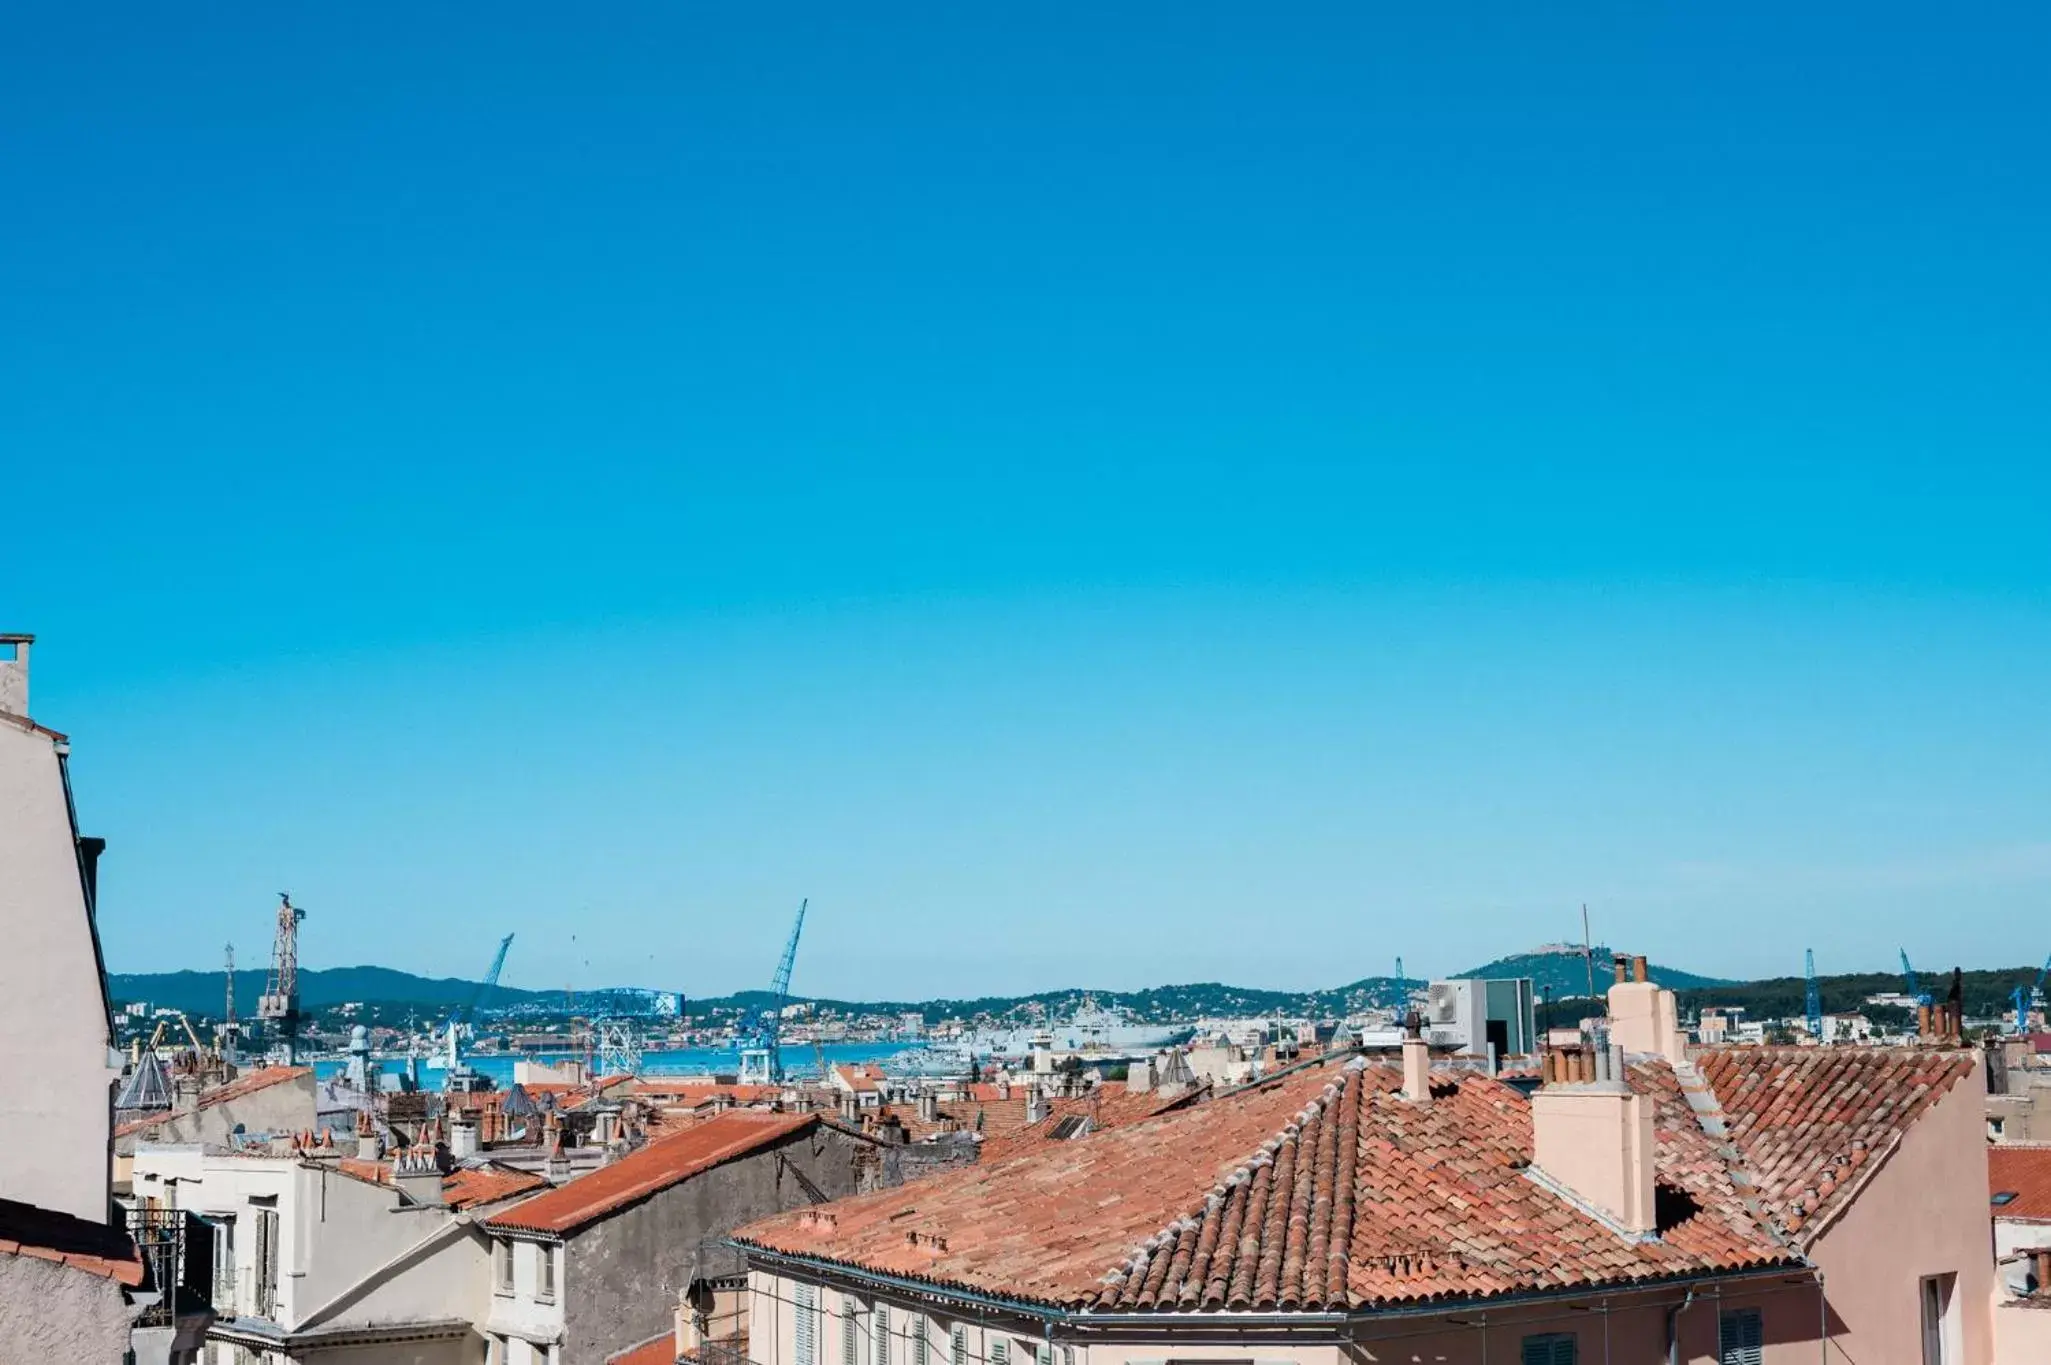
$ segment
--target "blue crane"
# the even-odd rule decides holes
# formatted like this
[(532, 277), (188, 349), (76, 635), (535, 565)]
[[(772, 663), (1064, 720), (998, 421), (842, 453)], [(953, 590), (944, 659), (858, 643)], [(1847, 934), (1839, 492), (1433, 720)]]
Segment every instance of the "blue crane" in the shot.
[(1900, 959), (1907, 993), (1918, 1006), (1932, 1004), (1932, 995), (1920, 989), (1918, 979), (1904, 948), (1900, 952)]
[(1805, 950), (1805, 1009), (1808, 1028), (1811, 1036), (1819, 1042), (1823, 1042), (1823, 1026), (1820, 990), (1815, 970), (1813, 949)]
[(2017, 1035), (2025, 1033), (2028, 1009), (2033, 1000), (2044, 988), (2047, 976), (2051, 976), (2051, 956), (2046, 961), (2030, 988), (2016, 987), (2013, 993), (2015, 1011), (2014, 1030)]
[(785, 1079), (780, 1054), (780, 1032), (783, 1010), (789, 999), (789, 987), (808, 906), (808, 899), (802, 900), (793, 928), (775, 972), (766, 1006), (755, 1013), (751, 1028), (743, 1029), (742, 1042), (742, 1082), (779, 1084)]
[(472, 1024), (478, 1012), (497, 985), (511, 944), (516, 936), (510, 932), (500, 941), (490, 967), (457, 1017), (456, 1022), (460, 1025)]

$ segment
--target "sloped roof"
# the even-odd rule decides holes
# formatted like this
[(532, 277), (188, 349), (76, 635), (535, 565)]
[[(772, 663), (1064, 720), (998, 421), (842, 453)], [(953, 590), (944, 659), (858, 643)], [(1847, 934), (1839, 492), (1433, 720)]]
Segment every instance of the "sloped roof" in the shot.
[(36, 1257), (109, 1279), (131, 1288), (141, 1285), (145, 1273), (138, 1251), (125, 1231), (18, 1201), (0, 1199), (0, 1255)]
[[(464, 1210), (491, 1204), (548, 1187), (550, 1183), (544, 1176), (497, 1162), (481, 1159), (461, 1165), (444, 1176), (442, 1182), (444, 1204), (451, 1209)], [(392, 1162), (385, 1160), (371, 1161), (343, 1157), (337, 1164), (341, 1172), (353, 1178), (381, 1186), (393, 1186)]]
[(1979, 1065), (1976, 1053), (1922, 1048), (1834, 1047), (1721, 1047), (1703, 1050), (1694, 1061), (1721, 1105), (1762, 1207), (1783, 1231), (1802, 1239), (1814, 1234), (1848, 1199), (1866, 1170), (1891, 1153), (1911, 1124)]
[(607, 1357), (607, 1365), (673, 1365), (680, 1358), (673, 1330), (630, 1349)]
[(1072, 1309), (1326, 1311), (1496, 1297), (1577, 1286), (1616, 1285), (1798, 1263), (1796, 1256), (1754, 1220), (1664, 1065), (1634, 1067), (1631, 1082), (1654, 1100), (1659, 1176), (1668, 1216), (1656, 1241), (1632, 1242), (1525, 1175), (1533, 1153), (1529, 1104), (1522, 1091), (1475, 1073), (1443, 1073), (1427, 1106), (1403, 1099), (1399, 1069), (1322, 1060), (1185, 1110), (824, 1207), (771, 1218), (741, 1230), (740, 1241), (775, 1251)]
[(170, 1108), (174, 1101), (172, 1086), (161, 1057), (155, 1050), (143, 1052), (130, 1075), (124, 1082), (115, 1102), (116, 1110), (157, 1110)]
[[(193, 1113), (242, 1098), (270, 1087), (312, 1075), (311, 1067), (262, 1067), (244, 1072), (231, 1082), (200, 1094)], [(124, 1136), (163, 1124), (178, 1116), (176, 1111), (152, 1114), (121, 1124), (115, 1131), (117, 1136)]]
[(732, 1111), (690, 1126), (673, 1136), (656, 1140), (618, 1161), (522, 1203), (488, 1220), (487, 1226), (499, 1230), (567, 1234), (704, 1171), (767, 1146), (820, 1123), (817, 1115), (787, 1115)]
[[(1990, 1210), (1995, 1219), (2051, 1222), (2051, 1144), (1993, 1144), (1988, 1149)], [(2014, 1196), (2000, 1205), (1993, 1205), (1991, 1201), (2005, 1194)]]

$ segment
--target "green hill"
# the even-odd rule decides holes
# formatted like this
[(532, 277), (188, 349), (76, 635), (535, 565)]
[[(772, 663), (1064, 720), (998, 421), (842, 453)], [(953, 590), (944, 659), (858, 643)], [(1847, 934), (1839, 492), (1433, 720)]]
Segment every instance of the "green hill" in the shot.
[[(1579, 946), (1551, 946), (1498, 959), (1461, 975), (1485, 977), (1532, 977), (1534, 992), (1542, 996), (1548, 992), (1555, 998), (1587, 996), (1589, 976), (1586, 962)], [(1648, 967), (1648, 975), (1656, 983), (1679, 992), (1729, 985), (1722, 979), (1702, 976), (1652, 962)], [(1612, 950), (1604, 945), (1593, 948), (1595, 992), (1600, 995), (1612, 980)]]
[[(402, 1007), (444, 1008), (468, 1003), (478, 983), (454, 978), (425, 978), (387, 967), (363, 966), (299, 971), (301, 1007), (310, 1012), (349, 1002), (377, 1003)], [(217, 1017), (223, 1008), (225, 983), (223, 972), (180, 971), (167, 973), (109, 973), (109, 989), (118, 1004), (143, 1000), (157, 1007), (178, 1009), (194, 1016)], [(258, 997), (267, 985), (268, 968), (236, 971), (236, 1006), (239, 1017), (253, 1018)], [(495, 1006), (545, 1000), (544, 993), (497, 987), (490, 998)]]

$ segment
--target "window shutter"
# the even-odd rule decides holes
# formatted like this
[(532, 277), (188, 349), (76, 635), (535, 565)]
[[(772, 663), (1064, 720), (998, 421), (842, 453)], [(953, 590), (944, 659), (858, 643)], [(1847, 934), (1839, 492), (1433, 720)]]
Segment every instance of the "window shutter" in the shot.
[(1010, 1365), (1009, 1343), (1007, 1339), (1000, 1337), (991, 1342), (989, 1348), (989, 1365)]
[(851, 1296), (842, 1296), (842, 1365), (859, 1365), (858, 1354), (858, 1326), (857, 1319), (859, 1308), (857, 1301)]
[(952, 1365), (968, 1365), (968, 1354), (965, 1327), (957, 1326), (953, 1329), (952, 1338)]
[(908, 1331), (912, 1337), (912, 1365), (928, 1365), (928, 1321), (923, 1315), (915, 1315), (909, 1320)]
[(872, 1316), (873, 1343), (872, 1348), (873, 1365), (890, 1365), (890, 1320), (887, 1306), (879, 1303), (875, 1306)]
[(1763, 1317), (1758, 1309), (1746, 1309), (1723, 1313), (1719, 1318), (1719, 1365), (1763, 1365)]
[(800, 1284), (794, 1287), (794, 1352), (796, 1365), (816, 1365), (816, 1326), (815, 1317), (816, 1291), (813, 1286)]
[(1052, 1352), (1050, 1347), (1044, 1343), (1037, 1346), (1035, 1350), (1035, 1365), (1052, 1365)]
[(1520, 1365), (1577, 1365), (1577, 1338), (1572, 1334), (1549, 1333), (1522, 1338), (1520, 1354)]

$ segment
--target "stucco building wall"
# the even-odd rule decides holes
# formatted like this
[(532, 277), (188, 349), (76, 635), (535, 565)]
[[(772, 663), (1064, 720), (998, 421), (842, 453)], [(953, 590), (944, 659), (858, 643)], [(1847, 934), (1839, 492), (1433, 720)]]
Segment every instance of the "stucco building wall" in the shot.
[[(1719, 1314), (1750, 1309), (1760, 1313), (1766, 1365), (1808, 1365), (1818, 1358), (1820, 1291), (1811, 1277), (1797, 1272), (1686, 1289), (1594, 1294), (1542, 1304), (1450, 1311), (1442, 1316), (1362, 1319), (1342, 1342), (1338, 1334), (1253, 1332), (1164, 1323), (1159, 1331), (1080, 1335), (1057, 1328), (1051, 1339), (1052, 1365), (1155, 1365), (1167, 1358), (1228, 1360), (1256, 1365), (1476, 1365), (1518, 1360), (1526, 1337), (1560, 1333), (1576, 1338), (1579, 1360), (1635, 1365), (1663, 1365), (1667, 1360), (1669, 1322), (1678, 1329), (1678, 1359), (1688, 1365), (1718, 1365)], [(928, 1365), (953, 1365), (953, 1332), (961, 1328), (968, 1365), (992, 1365), (994, 1344), (1003, 1340), (1010, 1365), (1034, 1365), (1036, 1350), (1050, 1341), (1045, 1323), (1029, 1317), (945, 1307), (912, 1296), (887, 1294), (829, 1277), (788, 1277), (757, 1268), (749, 1276), (749, 1355), (757, 1365), (798, 1365), (797, 1286), (810, 1285), (816, 1313), (812, 1365), (885, 1365), (877, 1350), (877, 1305), (888, 1309), (888, 1365), (906, 1365), (915, 1360), (914, 1335), (926, 1336)], [(848, 1299), (854, 1306), (855, 1358), (845, 1356)]]
[(30, 1256), (0, 1255), (0, 1360), (27, 1362), (66, 1362), (71, 1365), (119, 1365), (128, 1349), (130, 1312), (118, 1284), (110, 1279)]
[(1833, 1350), (1862, 1365), (1922, 1365), (1920, 1282), (1924, 1276), (1954, 1274), (1960, 1365), (1985, 1365), (1993, 1359), (1991, 1309), (1994, 1288), (1986, 1158), (1984, 1072), (1976, 1067), (1906, 1131), (1899, 1146), (1867, 1182), (1839, 1220), (1825, 1229), (1811, 1246), (1810, 1255), (1823, 1274), (1829, 1304)]
[(0, 916), (0, 941), (8, 946), (7, 988), (0, 997), (0, 1115), (0, 1196), (95, 1222), (108, 1222), (112, 1087), (119, 1074), (109, 1066), (110, 1033), (98, 956), (56, 738), (0, 715)]
[(814, 1202), (806, 1182), (828, 1199), (845, 1197), (874, 1186), (884, 1172), (875, 1143), (826, 1125), (817, 1125), (764, 1149), (706, 1171), (578, 1232), (565, 1245), (564, 1361), (602, 1361), (605, 1355), (647, 1340), (672, 1324), (679, 1291), (689, 1282), (702, 1242), (759, 1218)]

